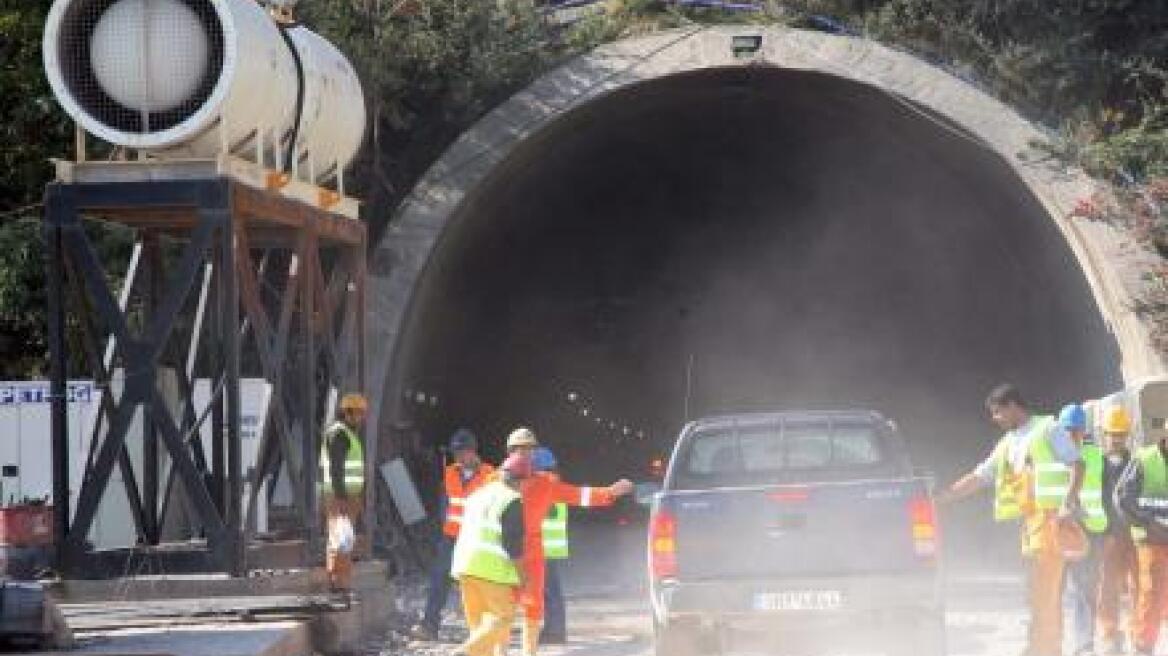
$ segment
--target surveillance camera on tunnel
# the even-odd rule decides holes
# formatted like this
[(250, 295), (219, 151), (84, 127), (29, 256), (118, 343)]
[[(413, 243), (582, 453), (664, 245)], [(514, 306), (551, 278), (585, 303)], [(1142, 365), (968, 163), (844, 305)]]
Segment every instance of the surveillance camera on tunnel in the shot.
[[(44, 67), (54, 95), (68, 114), (87, 132), (108, 143), (137, 150), (157, 159), (212, 158), (226, 153), (275, 168), (287, 168), (299, 178), (319, 183), (340, 177), (363, 141), (366, 116), (362, 91), (353, 67), (331, 43), (300, 25), (280, 25), (255, 0), (55, 0), (46, 22), (43, 45)], [(291, 5), (286, 0), (268, 4)]]
[(1168, 437), (1168, 375), (1141, 379), (1129, 387), (1131, 398), (1135, 401), (1136, 409), (1134, 413), (1136, 439), (1142, 444), (1150, 444)]

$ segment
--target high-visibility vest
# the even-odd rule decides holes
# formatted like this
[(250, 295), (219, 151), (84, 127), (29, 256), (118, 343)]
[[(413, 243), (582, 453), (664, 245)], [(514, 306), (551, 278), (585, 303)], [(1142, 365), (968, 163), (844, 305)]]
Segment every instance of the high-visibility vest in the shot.
[(1103, 499), (1103, 480), (1104, 458), (1102, 450), (1095, 444), (1084, 444), (1080, 451), (1085, 468), (1083, 480), (1079, 495), (1080, 503), (1085, 515), (1083, 522), (1085, 529), (1089, 532), (1099, 534), (1107, 530), (1108, 522)]
[(344, 468), (344, 487), (347, 493), (353, 495), (358, 495), (363, 491), (365, 475), (363, 449), (361, 442), (355, 431), (343, 422), (337, 421), (328, 428), (323, 439), (319, 459), (318, 491), (323, 494), (331, 494), (333, 490), (331, 478), (331, 464), (329, 450), (329, 442), (338, 433), (345, 435), (348, 440), (348, 448)]
[[(996, 448), (994, 456), (997, 462), (994, 507), (994, 517), (996, 521), (1006, 521), (1019, 518), (1022, 514), (1023, 500), (1019, 498), (1019, 492), (1026, 493), (1037, 508), (1048, 510), (1059, 509), (1070, 487), (1071, 469), (1055, 458), (1050, 440), (1055, 420), (1049, 416), (1033, 416), (1031, 424), (1028, 457), (1030, 472), (1029, 476), (1011, 470), (1006, 437), (1002, 438)], [(1028, 479), (1031, 483), (1031, 490), (1019, 490), (1018, 481)]]
[(490, 479), (493, 468), (485, 463), (481, 463), (472, 477), (464, 483), (462, 476), (462, 469), (459, 464), (455, 463), (447, 466), (444, 475), (444, 488), (446, 496), (446, 509), (443, 527), (443, 533), (447, 536), (453, 538), (458, 536), (462, 521), (464, 505), (468, 496), (485, 485)]
[(554, 505), (550, 513), (542, 522), (542, 538), (545, 559), (554, 560), (566, 559), (570, 557), (568, 538), (568, 504), (560, 502)]
[(472, 494), (467, 498), (464, 508), (462, 527), (454, 548), (450, 573), (453, 578), (469, 576), (505, 585), (518, 586), (519, 576), (516, 566), (503, 547), (502, 516), (511, 503), (520, 499), (520, 494), (500, 481), (493, 481)]
[[(1140, 494), (1137, 500), (1138, 508), (1151, 510), (1161, 515), (1168, 513), (1168, 469), (1158, 444), (1152, 444), (1139, 449), (1134, 456), (1140, 462), (1142, 473), (1142, 482)], [(1133, 524), (1131, 528), (1133, 538), (1138, 541), (1146, 540), (1146, 529)]]

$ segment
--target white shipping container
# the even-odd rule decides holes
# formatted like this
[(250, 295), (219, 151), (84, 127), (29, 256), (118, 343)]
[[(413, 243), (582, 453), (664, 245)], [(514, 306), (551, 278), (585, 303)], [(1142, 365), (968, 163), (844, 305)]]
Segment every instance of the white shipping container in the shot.
[[(50, 386), (49, 381), (0, 381), (0, 506), (18, 504), (27, 499), (52, 499), (52, 462)], [(84, 444), (88, 442), (88, 436), (82, 436), (98, 407), (98, 396), (92, 381), (74, 380), (67, 383), (70, 459), (72, 465), (83, 461), (86, 455)], [(70, 480), (78, 481), (78, 470), (74, 467)]]
[[(0, 505), (19, 504), (26, 499), (51, 499), (53, 491), (51, 437), (50, 384), (43, 381), (0, 381)], [(94, 424), (98, 419), (103, 392), (90, 381), (74, 380), (67, 385), (70, 473), (70, 510), (75, 513), (82, 474), (88, 457)], [(96, 549), (105, 549), (133, 546), (137, 540), (120, 469), (115, 465), (88, 537)], [(264, 379), (243, 379), (241, 383), (241, 455), (244, 477), (255, 466), (271, 387)], [(126, 440), (134, 473), (140, 488), (142, 483), (142, 414), (140, 408), (132, 419)], [(173, 375), (163, 371), (160, 376), (161, 387), (176, 418), (180, 418)], [(208, 380), (195, 381), (194, 399), (196, 415), (201, 415), (209, 399), (211, 387)], [(261, 494), (254, 525), (261, 533), (267, 529), (267, 499)], [(160, 487), (165, 483), (171, 464), (166, 447), (160, 443)], [(210, 458), (211, 421), (209, 416), (199, 431), (205, 453)], [(115, 394), (120, 394), (120, 380), (116, 373), (112, 386)], [(250, 488), (245, 485), (244, 505)]]

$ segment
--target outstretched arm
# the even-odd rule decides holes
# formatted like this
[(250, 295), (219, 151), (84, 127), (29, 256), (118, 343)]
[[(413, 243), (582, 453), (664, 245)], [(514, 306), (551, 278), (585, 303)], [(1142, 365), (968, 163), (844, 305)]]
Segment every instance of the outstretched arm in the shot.
[(552, 483), (552, 498), (555, 502), (559, 502), (578, 507), (602, 507), (612, 505), (616, 499), (631, 492), (634, 485), (626, 479), (621, 479), (606, 487), (578, 486), (557, 480)]
[(953, 503), (969, 497), (973, 495), (987, 485), (984, 480), (975, 470), (963, 476), (952, 484), (937, 496), (937, 503), (944, 505)]

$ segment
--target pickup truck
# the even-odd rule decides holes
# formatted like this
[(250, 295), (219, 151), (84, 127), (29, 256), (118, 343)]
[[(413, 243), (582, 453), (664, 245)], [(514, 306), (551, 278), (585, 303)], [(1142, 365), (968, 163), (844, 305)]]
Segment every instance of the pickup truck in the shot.
[(931, 478), (914, 475), (905, 444), (894, 424), (871, 410), (745, 414), (701, 419), (686, 425), (675, 445), (661, 490), (652, 497), (649, 525), (648, 570), (657, 656), (693, 656), (742, 650), (775, 654), (884, 654), (890, 656), (942, 656), (945, 652), (944, 610), (939, 569), (939, 534), (934, 512)]

